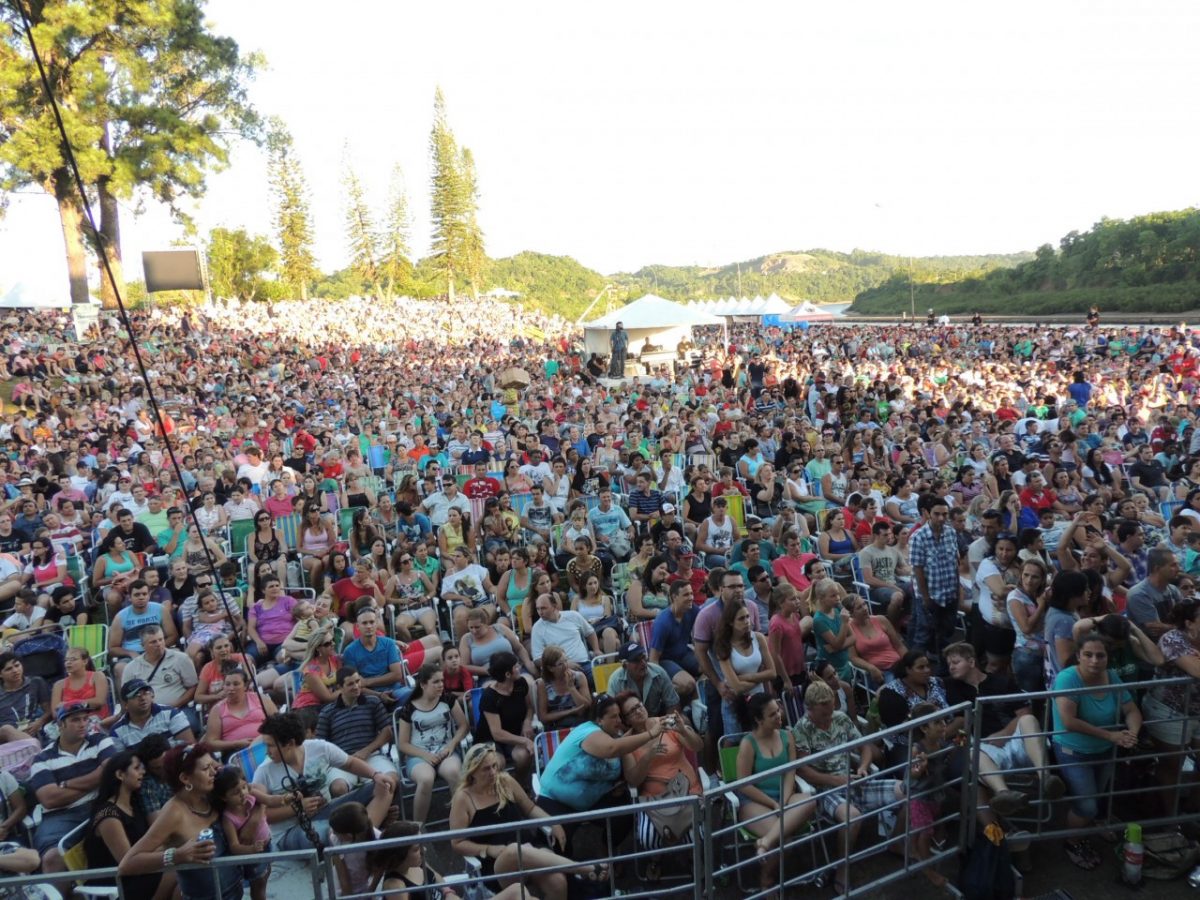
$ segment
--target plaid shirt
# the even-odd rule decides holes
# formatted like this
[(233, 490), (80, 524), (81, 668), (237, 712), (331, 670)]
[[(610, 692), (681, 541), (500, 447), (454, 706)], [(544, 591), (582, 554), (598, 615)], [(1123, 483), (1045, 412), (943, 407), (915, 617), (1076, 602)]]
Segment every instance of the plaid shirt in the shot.
[[(918, 566), (923, 569), (931, 601), (940, 606), (949, 606), (957, 603), (960, 589), (958, 569), (958, 543), (955, 531), (948, 525), (943, 526), (940, 537), (936, 536), (929, 524), (924, 524), (910, 538), (910, 564), (915, 570)], [(914, 582), (919, 595), (919, 582)]]

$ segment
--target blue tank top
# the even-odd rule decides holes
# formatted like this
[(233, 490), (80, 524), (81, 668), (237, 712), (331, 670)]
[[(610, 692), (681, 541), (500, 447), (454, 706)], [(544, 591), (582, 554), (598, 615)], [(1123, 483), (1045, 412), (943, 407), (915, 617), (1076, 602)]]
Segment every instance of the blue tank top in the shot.
[(555, 751), (540, 780), (541, 794), (562, 803), (576, 811), (585, 811), (591, 809), (613, 790), (621, 776), (621, 759), (602, 759), (591, 755), (582, 746), (584, 740), (601, 729), (597, 723), (589, 721), (577, 726)]
[(119, 614), (123, 628), (122, 647), (127, 650), (139, 653), (144, 652), (140, 633), (147, 625), (162, 625), (162, 606), (159, 602), (150, 601), (144, 613), (137, 613), (132, 606), (123, 608)]

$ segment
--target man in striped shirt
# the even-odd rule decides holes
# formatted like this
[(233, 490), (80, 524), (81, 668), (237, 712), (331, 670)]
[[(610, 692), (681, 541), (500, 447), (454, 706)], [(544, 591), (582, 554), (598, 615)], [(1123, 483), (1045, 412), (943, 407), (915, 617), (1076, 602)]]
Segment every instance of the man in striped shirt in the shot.
[(60, 705), (55, 713), (60, 732), (56, 741), (34, 757), (28, 787), (29, 791), (44, 808), (43, 817), (35, 832), (34, 846), (43, 859), (43, 872), (50, 873), (65, 871), (66, 867), (57, 849), (60, 839), (88, 819), (90, 803), (95, 799), (104, 761), (116, 752), (112, 739), (106, 736), (86, 734), (92, 710), (85, 702), (75, 701)]
[[(363, 694), (363, 677), (354, 666), (343, 666), (335, 673), (339, 693), (335, 700), (321, 708), (316, 727), (316, 737), (334, 744), (348, 754), (366, 762), (377, 772), (396, 774), (396, 766), (383, 750), (392, 738), (391, 722), (387, 711), (377, 697)], [(338, 771), (331, 792), (336, 796), (357, 785), (360, 780), (350, 773)], [(343, 789), (339, 780), (346, 782)]]

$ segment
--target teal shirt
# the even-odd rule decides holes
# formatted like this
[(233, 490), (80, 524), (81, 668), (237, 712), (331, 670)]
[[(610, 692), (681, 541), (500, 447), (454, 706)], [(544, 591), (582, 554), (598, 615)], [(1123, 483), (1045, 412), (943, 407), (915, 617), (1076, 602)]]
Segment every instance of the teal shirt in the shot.
[[(1074, 696), (1077, 707), (1077, 716), (1092, 725), (1111, 731), (1124, 729), (1122, 707), (1133, 699), (1129, 690), (1106, 690), (1101, 694), (1079, 694)], [(1107, 740), (1089, 735), (1066, 731), (1060, 717), (1057, 702), (1052, 707), (1054, 731), (1052, 737), (1053, 742), (1077, 753), (1103, 753), (1112, 749), (1113, 745)], [(1079, 674), (1077, 666), (1071, 666), (1059, 672), (1053, 685), (1056, 691), (1080, 688), (1085, 686)], [(1108, 674), (1109, 685), (1118, 685), (1123, 683), (1115, 670), (1109, 669)]]
[(826, 649), (824, 638), (825, 633), (837, 636), (843, 626), (843, 621), (835, 609), (835, 616), (830, 616), (819, 610), (813, 614), (814, 630), (817, 639), (818, 661), (828, 659), (838, 671), (839, 678), (847, 679), (852, 674), (848, 647), (832, 653)]
[(540, 779), (541, 793), (580, 812), (590, 810), (615, 788), (622, 775), (622, 766), (619, 758), (603, 759), (591, 755), (582, 747), (583, 741), (601, 728), (594, 722), (586, 722), (573, 729), (568, 737), (557, 747)]

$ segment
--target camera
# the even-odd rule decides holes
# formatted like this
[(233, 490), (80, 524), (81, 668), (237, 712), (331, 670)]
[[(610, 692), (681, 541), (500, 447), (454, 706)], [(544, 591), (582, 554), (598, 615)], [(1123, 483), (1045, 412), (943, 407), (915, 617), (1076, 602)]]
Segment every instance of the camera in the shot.
[(297, 792), (304, 798), (320, 796), (322, 793), (320, 786), (311, 780), (304, 776), (293, 779), (293, 783), (290, 787), (291, 790)]

